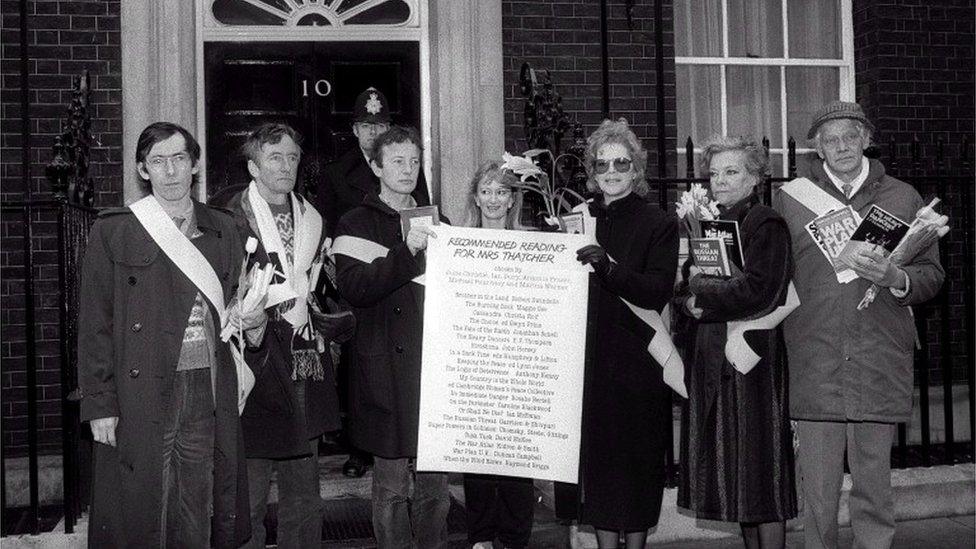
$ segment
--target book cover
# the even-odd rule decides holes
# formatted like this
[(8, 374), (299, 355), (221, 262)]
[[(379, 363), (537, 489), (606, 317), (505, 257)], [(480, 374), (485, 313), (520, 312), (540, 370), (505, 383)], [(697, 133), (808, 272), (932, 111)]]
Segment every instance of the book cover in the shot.
[(857, 278), (856, 274), (842, 262), (838, 259), (860, 223), (860, 218), (850, 205), (843, 208), (831, 211), (821, 216), (816, 218), (807, 225), (807, 230), (825, 256), (833, 267), (839, 283), (847, 283)]
[(711, 220), (704, 219), (700, 221), (703, 238), (723, 238), (729, 261), (740, 270), (744, 270), (744, 261), (739, 226), (737, 221), (713, 219)]
[(723, 276), (731, 276), (731, 269), (728, 255), (724, 239), (720, 238), (689, 238), (689, 251), (693, 259), (695, 265), (701, 269), (704, 274)]
[(851, 240), (865, 242), (880, 246), (890, 254), (908, 231), (910, 225), (877, 205), (873, 204), (851, 237)]
[(439, 225), (439, 218), (438, 207), (434, 205), (406, 209), (399, 212), (400, 217), (402, 238), (405, 240), (411, 228), (419, 226), (434, 226)]
[(559, 220), (561, 231), (570, 234), (584, 234), (584, 217), (582, 212), (575, 212), (559, 216)]

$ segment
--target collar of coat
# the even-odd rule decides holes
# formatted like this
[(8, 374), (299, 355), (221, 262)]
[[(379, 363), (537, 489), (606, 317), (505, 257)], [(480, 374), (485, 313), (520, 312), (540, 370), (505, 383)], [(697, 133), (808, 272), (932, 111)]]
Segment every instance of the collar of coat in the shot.
[(634, 192), (632, 192), (624, 197), (616, 200), (607, 205), (604, 203), (604, 199), (602, 195), (597, 195), (590, 203), (590, 212), (593, 217), (613, 217), (632, 210), (640, 205), (644, 200)]
[(825, 171), (822, 162), (816, 161), (810, 163), (810, 179), (827, 192), (841, 201), (846, 204), (859, 199), (863, 199), (869, 202), (871, 197), (883, 186), (886, 173), (884, 166), (879, 160), (873, 159), (869, 159), (869, 170), (868, 175), (858, 192), (850, 199), (844, 196), (835, 186)]
[(719, 206), (721, 212), (719, 218), (722, 219), (741, 221), (753, 206), (759, 203), (759, 198), (758, 193), (754, 192), (729, 207)]

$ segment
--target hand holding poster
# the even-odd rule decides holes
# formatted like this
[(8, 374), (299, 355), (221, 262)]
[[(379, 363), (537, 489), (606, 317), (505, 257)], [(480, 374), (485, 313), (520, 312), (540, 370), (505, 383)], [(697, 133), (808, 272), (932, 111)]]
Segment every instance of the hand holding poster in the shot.
[(417, 470), (426, 470), (498, 474), (571, 482), (577, 481), (588, 287), (588, 272), (576, 259), (576, 250), (589, 242), (583, 235), (462, 228), (443, 225), (437, 228), (437, 239), (430, 239), (427, 254), (423, 357)]

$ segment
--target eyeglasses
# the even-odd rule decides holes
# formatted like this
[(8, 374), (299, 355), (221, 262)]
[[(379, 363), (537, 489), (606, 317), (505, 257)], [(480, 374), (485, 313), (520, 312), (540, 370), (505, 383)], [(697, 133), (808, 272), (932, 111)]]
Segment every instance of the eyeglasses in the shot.
[(594, 171), (598, 174), (605, 174), (609, 169), (611, 162), (616, 173), (626, 173), (631, 170), (633, 163), (632, 159), (623, 157), (619, 157), (612, 160), (598, 159), (594, 161)]
[(150, 170), (161, 171), (166, 169), (171, 162), (176, 170), (187, 168), (191, 163), (191, 159), (188, 153), (181, 152), (170, 156), (154, 156), (147, 159), (146, 164)]

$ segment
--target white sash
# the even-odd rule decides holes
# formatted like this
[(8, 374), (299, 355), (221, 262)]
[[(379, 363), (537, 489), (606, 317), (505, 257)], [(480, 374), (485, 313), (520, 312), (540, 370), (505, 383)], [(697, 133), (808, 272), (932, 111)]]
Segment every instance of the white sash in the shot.
[(753, 351), (744, 338), (745, 332), (753, 330), (768, 330), (777, 326), (795, 309), (801, 304), (794, 285), (791, 280), (788, 286), (786, 302), (763, 317), (742, 321), (727, 321), (727, 341), (725, 347), (725, 356), (736, 370), (743, 374), (747, 374), (760, 361), (760, 356)]
[(307, 299), (311, 289), (311, 278), (317, 279), (317, 273), (310, 278), (310, 271), (317, 270), (312, 267), (318, 253), (318, 245), (322, 229), (322, 217), (308, 202), (302, 207), (294, 193), (289, 193), (292, 208), (294, 235), (294, 264), (288, 260), (284, 245), (268, 204), (260, 195), (255, 182), (252, 180), (247, 190), (247, 195), (255, 220), (261, 241), (268, 253), (275, 253), (281, 262), (285, 281), (268, 287), (268, 304), (274, 304), (296, 298), (295, 305), (281, 316), (291, 324), (296, 333), (300, 333), (306, 340), (311, 340), (314, 336), (311, 330), (305, 328), (309, 322), (309, 315)]
[[(814, 214), (816, 219), (832, 211), (846, 208), (846, 205), (807, 178), (797, 178), (783, 185), (780, 189)], [(813, 221), (805, 225), (806, 230), (815, 243), (817, 247), (832, 266), (834, 266), (834, 260), (818, 238)], [(858, 277), (853, 270), (847, 268), (836, 272), (836, 276), (839, 282), (847, 283)], [(855, 218), (860, 221), (858, 214), (854, 211)]]
[[(640, 320), (653, 329), (655, 333), (647, 347), (647, 351), (651, 356), (663, 369), (663, 379), (666, 384), (683, 397), (687, 398), (688, 394), (684, 381), (684, 367), (683, 362), (670, 337), (670, 308), (668, 304), (659, 312), (639, 307), (618, 296), (618, 297)], [(572, 211), (583, 213), (584, 229), (584, 234), (589, 236), (592, 242), (596, 244), (596, 219), (589, 213), (588, 202), (577, 205)]]
[[(154, 196), (151, 194), (128, 206), (137, 219), (164, 253), (191, 282), (217, 311), (222, 327), (227, 315), (222, 286), (211, 264), (180, 230), (169, 216), (162, 208)], [(244, 403), (255, 382), (254, 375), (244, 361), (243, 354), (237, 346), (230, 345), (237, 372), (239, 414), (243, 411)]]
[[(387, 256), (389, 252), (389, 248), (370, 240), (364, 238), (347, 235), (343, 235), (336, 238), (332, 244), (331, 253), (344, 255), (368, 264), (378, 258), (382, 258)], [(420, 274), (411, 281), (421, 285), (425, 285), (425, 275)]]
[(831, 211), (843, 208), (847, 206), (807, 178), (798, 178), (782, 185), (781, 191), (785, 192), (794, 199), (813, 213), (815, 217), (819, 217)]

